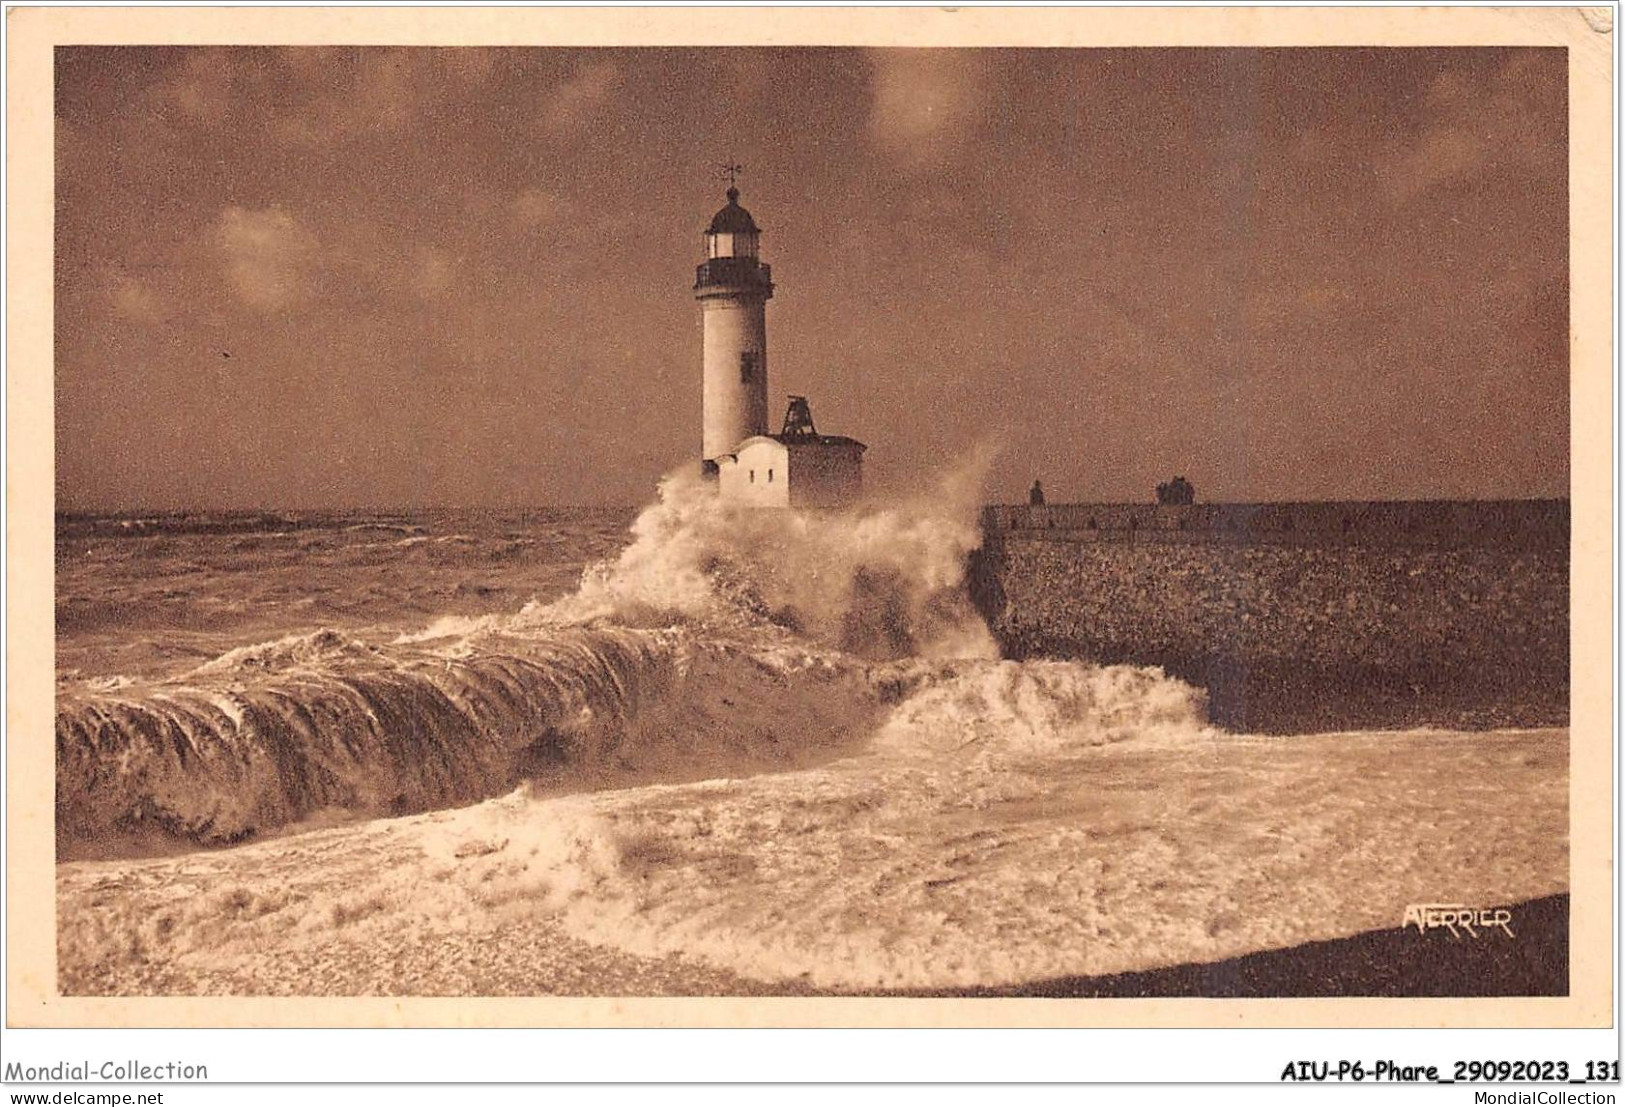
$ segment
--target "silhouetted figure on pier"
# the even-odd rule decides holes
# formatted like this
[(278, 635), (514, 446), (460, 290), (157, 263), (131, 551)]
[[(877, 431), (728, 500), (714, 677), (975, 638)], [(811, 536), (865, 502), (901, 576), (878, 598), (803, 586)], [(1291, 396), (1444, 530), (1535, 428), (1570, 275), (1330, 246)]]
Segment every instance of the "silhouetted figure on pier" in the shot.
[(1040, 480), (1035, 479), (1029, 493), (1029, 504), (1032, 506), (1041, 506), (1045, 504), (1045, 496), (1042, 485)]
[(1186, 506), (1195, 502), (1195, 487), (1181, 474), (1169, 482), (1158, 483), (1156, 491), (1157, 504), (1162, 505)]

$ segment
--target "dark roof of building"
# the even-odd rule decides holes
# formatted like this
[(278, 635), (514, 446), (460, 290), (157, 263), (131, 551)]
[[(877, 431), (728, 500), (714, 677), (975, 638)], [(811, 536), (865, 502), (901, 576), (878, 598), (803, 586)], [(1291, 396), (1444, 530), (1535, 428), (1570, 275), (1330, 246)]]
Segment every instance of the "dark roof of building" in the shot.
[(730, 187), (727, 191), (728, 204), (717, 212), (713, 218), (708, 229), (707, 234), (730, 233), (759, 233), (759, 229), (748, 211), (738, 204), (739, 190)]
[(787, 446), (803, 446), (807, 445), (828, 446), (855, 446), (861, 449), (866, 449), (865, 444), (847, 436), (815, 434), (781, 435), (767, 436)]
[(727, 456), (737, 459), (743, 450), (750, 445), (761, 442), (770, 442), (783, 446), (788, 450), (792, 448), (840, 448), (855, 449), (860, 452), (867, 452), (867, 446), (861, 442), (846, 436), (830, 435), (793, 435), (789, 436), (781, 435), (758, 435), (749, 437), (736, 444)]

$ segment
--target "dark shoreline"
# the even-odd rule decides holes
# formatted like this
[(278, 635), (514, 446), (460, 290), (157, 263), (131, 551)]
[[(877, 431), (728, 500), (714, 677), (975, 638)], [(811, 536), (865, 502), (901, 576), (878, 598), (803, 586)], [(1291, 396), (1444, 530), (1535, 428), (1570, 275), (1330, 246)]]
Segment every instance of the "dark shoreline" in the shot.
[(991, 988), (865, 993), (886, 996), (988, 998), (1032, 997), (1045, 998), (1279, 998), (1565, 996), (1569, 994), (1569, 895), (1563, 892), (1511, 906), (1513, 938), (1495, 931), (1454, 937), (1447, 931), (1396, 927), (1241, 956), (1217, 962), (1097, 976), (1073, 976)]
[(1066, 976), (991, 987), (851, 990), (821, 989), (793, 981), (761, 981), (681, 956), (650, 957), (596, 945), (568, 936), (551, 920), (536, 920), (512, 930), (501, 944), (444, 934), (436, 944), (415, 943), (407, 950), (379, 949), (375, 942), (350, 938), (325, 948), (302, 950), (244, 973), (234, 970), (200, 971), (149, 960), (110, 976), (108, 968), (59, 964), (58, 988), (66, 996), (154, 995), (497, 996), (640, 997), (1008, 998), (1087, 999), (1158, 998), (1233, 999), (1560, 996), (1569, 995), (1569, 894), (1561, 893), (1511, 905), (1513, 937), (1483, 930), (1477, 937), (1397, 927), (1237, 956), (1226, 960), (1094, 976)]

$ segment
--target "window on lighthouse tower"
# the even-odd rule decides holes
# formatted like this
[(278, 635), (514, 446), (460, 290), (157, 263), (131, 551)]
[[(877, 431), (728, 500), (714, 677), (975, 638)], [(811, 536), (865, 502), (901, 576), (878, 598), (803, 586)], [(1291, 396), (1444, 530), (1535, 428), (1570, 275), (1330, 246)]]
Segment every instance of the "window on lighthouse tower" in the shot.
[(742, 351), (740, 357), (740, 375), (741, 383), (751, 383), (756, 380), (759, 361), (759, 355), (754, 351)]
[(706, 235), (708, 256), (710, 259), (734, 257), (755, 259), (758, 255), (758, 246), (759, 234), (752, 232), (721, 232)]

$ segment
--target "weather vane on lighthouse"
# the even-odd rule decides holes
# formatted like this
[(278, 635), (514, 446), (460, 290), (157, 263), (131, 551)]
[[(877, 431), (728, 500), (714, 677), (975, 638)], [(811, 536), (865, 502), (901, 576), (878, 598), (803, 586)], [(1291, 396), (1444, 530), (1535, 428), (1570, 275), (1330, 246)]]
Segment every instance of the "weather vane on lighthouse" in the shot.
[(737, 188), (737, 177), (743, 171), (745, 167), (738, 163), (730, 161), (731, 162), (722, 163), (720, 167), (723, 174), (726, 176), (731, 188)]

